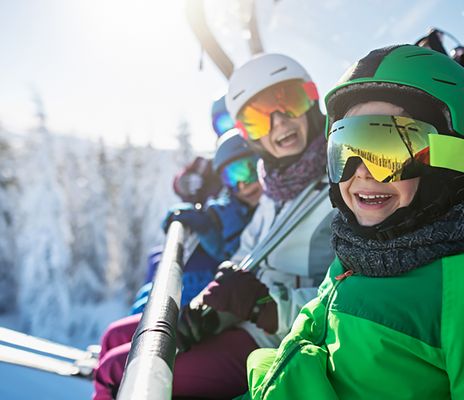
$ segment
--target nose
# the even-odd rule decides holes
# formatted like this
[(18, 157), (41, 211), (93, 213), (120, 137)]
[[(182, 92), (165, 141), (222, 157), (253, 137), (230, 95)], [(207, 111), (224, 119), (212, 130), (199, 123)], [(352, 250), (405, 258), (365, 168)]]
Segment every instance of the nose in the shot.
[(357, 168), (355, 172), (355, 176), (358, 178), (365, 179), (374, 179), (370, 172), (364, 163), (365, 162), (361, 162)]
[(276, 111), (271, 114), (271, 124), (272, 128), (278, 127), (279, 126), (285, 124), (288, 118), (287, 116), (279, 111)]

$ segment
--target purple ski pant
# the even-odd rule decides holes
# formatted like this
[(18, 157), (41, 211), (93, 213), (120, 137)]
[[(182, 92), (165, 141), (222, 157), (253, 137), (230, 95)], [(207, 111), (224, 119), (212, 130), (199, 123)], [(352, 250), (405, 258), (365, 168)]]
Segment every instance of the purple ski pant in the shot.
[[(175, 362), (173, 386), (173, 396), (177, 397), (219, 399), (230, 399), (247, 391), (246, 360), (249, 354), (258, 347), (250, 335), (242, 329), (231, 329), (208, 339), (192, 347), (189, 351), (178, 355)], [(99, 363), (95, 371), (94, 378), (95, 389), (92, 400), (112, 400), (115, 396), (122, 378), (125, 364), (130, 348), (130, 342), (142, 315), (138, 314), (117, 321), (111, 324), (105, 333), (102, 340), (102, 349)]]

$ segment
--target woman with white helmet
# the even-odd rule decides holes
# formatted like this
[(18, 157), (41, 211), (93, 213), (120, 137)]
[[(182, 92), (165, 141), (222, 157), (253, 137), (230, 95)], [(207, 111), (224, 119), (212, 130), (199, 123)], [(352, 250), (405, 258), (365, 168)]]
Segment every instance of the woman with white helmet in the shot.
[[(183, 355), (202, 367), (192, 370), (176, 365), (174, 376), (174, 394), (182, 396), (194, 396), (204, 398), (229, 398), (246, 391), (246, 358), (253, 349), (259, 347), (276, 347), (287, 333), (300, 308), (316, 294), (318, 285), (323, 279), (333, 256), (330, 246), (330, 225), (332, 218), (332, 206), (327, 194), (316, 205), (264, 259), (253, 273), (232, 267), (210, 284), (190, 306), (182, 310), (177, 337), (183, 348), (191, 347)], [(257, 56), (233, 73), (226, 99), (228, 110), (251, 147), (261, 156), (258, 166), (258, 172), (264, 188), (264, 194), (252, 220), (242, 234), (240, 248), (231, 260), (237, 264), (260, 243), (264, 241), (272, 226), (293, 217), (292, 209), (296, 203), (311, 203), (327, 183), (325, 176), (326, 163), (325, 158), (324, 118), (320, 111), (316, 86), (302, 66), (289, 57), (277, 53)], [(232, 328), (211, 336), (205, 326), (212, 321), (203, 321), (201, 315), (205, 304), (217, 311), (231, 313), (241, 321)], [(317, 188), (305, 195), (299, 195), (314, 182)], [(193, 375), (198, 378), (196, 384), (203, 378), (202, 385), (186, 385), (194, 380)]]

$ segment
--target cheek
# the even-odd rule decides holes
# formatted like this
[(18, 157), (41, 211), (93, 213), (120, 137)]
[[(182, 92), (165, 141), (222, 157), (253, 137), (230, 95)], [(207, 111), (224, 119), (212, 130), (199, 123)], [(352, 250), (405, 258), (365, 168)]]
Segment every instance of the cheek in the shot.
[(270, 135), (268, 135), (258, 139), (265, 151), (272, 154), (273, 149), (272, 148), (270, 139)]
[(258, 181), (254, 183), (253, 189), (259, 191), (260, 194), (262, 191), (262, 187), (260, 183), (258, 182), (260, 181)]
[(404, 207), (408, 206), (412, 201), (417, 191), (420, 180), (420, 178), (415, 178), (404, 181), (401, 181), (393, 184), (397, 186), (396, 188), (399, 194), (400, 202), (399, 206)]
[(307, 135), (308, 128), (308, 124), (306, 114), (304, 114), (298, 118), (298, 122), (300, 134), (302, 137), (306, 139)]

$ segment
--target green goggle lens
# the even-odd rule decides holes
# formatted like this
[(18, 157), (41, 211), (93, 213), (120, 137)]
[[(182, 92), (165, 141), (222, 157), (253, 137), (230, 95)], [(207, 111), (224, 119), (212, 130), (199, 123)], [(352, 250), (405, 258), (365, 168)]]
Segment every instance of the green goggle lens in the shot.
[(239, 182), (242, 182), (248, 184), (258, 181), (256, 166), (258, 160), (258, 156), (251, 156), (249, 157), (243, 158), (236, 160), (225, 166), (221, 173), (221, 177), (224, 183), (228, 186), (234, 190), (237, 190)]
[(335, 183), (347, 180), (352, 176), (358, 164), (350, 162), (350, 160), (359, 160), (363, 162), (373, 177), (379, 182), (393, 182), (414, 177), (413, 168), (419, 164), (430, 165), (430, 143), (429, 136), (438, 134), (437, 129), (428, 123), (401, 116), (380, 116), (369, 115), (348, 117), (335, 122), (331, 127), (328, 136), (328, 171), (330, 180)]

